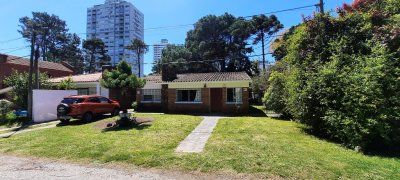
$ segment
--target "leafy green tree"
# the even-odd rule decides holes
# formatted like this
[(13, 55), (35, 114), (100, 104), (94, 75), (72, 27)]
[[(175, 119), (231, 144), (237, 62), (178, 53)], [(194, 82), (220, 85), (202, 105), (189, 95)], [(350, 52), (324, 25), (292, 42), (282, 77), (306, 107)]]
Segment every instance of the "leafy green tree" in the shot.
[[(13, 97), (13, 101), (16, 105), (16, 106), (20, 108), (25, 109), (27, 108), (28, 94), (28, 78), (29, 74), (25, 72), (20, 73), (16, 71), (13, 71), (11, 75), (4, 80), (5, 85), (10, 86), (8, 87), (13, 87), (12, 96)], [(52, 85), (48, 80), (48, 76), (44, 73), (40, 73), (39, 82), (40, 86), (44, 89), (51, 89)]]
[(83, 48), (87, 58), (86, 61), (87, 67), (86, 71), (90, 73), (93, 73), (103, 65), (111, 64), (110, 63), (110, 58), (107, 54), (107, 50), (105, 49), (105, 45), (103, 41), (100, 39), (96, 38), (92, 38), (83, 41)]
[(101, 85), (106, 88), (113, 89), (118, 89), (131, 88), (131, 89), (143, 87), (144, 85), (144, 81), (133, 74), (132, 73), (131, 65), (128, 64), (125, 60), (121, 60), (118, 64), (116, 68), (116, 69), (110, 71), (106, 70), (105, 70), (101, 80)]
[(258, 44), (260, 41), (262, 45), (262, 57), (263, 57), (262, 61), (263, 65), (263, 71), (266, 71), (265, 60), (265, 46), (266, 41), (270, 40), (277, 32), (283, 28), (283, 26), (275, 15), (272, 15), (268, 17), (266, 15), (262, 14), (258, 16), (253, 16), (251, 23), (253, 27), (253, 32), (251, 32), (255, 35), (255, 39), (253, 40), (253, 44)]
[(76, 89), (76, 86), (71, 77), (69, 77), (67, 78), (62, 80), (56, 85), (57, 89), (62, 90), (67, 90)]
[(296, 27), (281, 44), (282, 49), (279, 61), (288, 64), (287, 68), (282, 70), (285, 76), (281, 76), (279, 83), (283, 82), (284, 86), (276, 88), (272, 85), (276, 80), (272, 78), (270, 82), (271, 87), (267, 90), (265, 99), (271, 106), (279, 93), (288, 94), (283, 96), (284, 110), (293, 115), (295, 119), (307, 125), (310, 132), (342, 143), (348, 147), (353, 148), (358, 146), (367, 151), (381, 150), (388, 150), (394, 152), (399, 152), (400, 142), (400, 111), (400, 85), (398, 79), (400, 75), (400, 47), (400, 38), (398, 16), (400, 10), (398, 1), (377, 1), (371, 4), (371, 0), (360, 0), (349, 6), (339, 10), (339, 17), (319, 14), (305, 19), (304, 23)]
[(142, 55), (148, 52), (148, 45), (145, 44), (142, 40), (138, 39), (133, 39), (135, 40), (132, 40), (131, 44), (126, 47), (126, 49), (133, 50), (136, 54), (137, 61), (138, 73), (138, 77), (142, 76), (141, 75), (141, 66), (140, 62), (141, 58)]
[(62, 41), (66, 42), (60, 45), (55, 48), (50, 48), (51, 55), (50, 55), (49, 59), (51, 59), (54, 61), (58, 62), (62, 61), (67, 63), (71, 65), (73, 68), (74, 72), (78, 74), (82, 74), (84, 71), (84, 59), (82, 50), (80, 47), (81, 41), (78, 35), (74, 33), (75, 34), (71, 34), (67, 33)]
[(155, 64), (152, 68), (152, 72), (155, 73), (161, 73), (163, 63), (164, 64), (168, 64), (168, 63), (172, 64), (176, 64), (178, 69), (176, 69), (178, 73), (179, 72), (188, 72), (188, 70), (192, 64), (186, 62), (190, 61), (192, 53), (189, 50), (182, 46), (168, 45), (162, 52), (162, 56), (160, 60), (157, 62), (155, 62)]
[(247, 40), (251, 35), (251, 27), (249, 22), (242, 18), (237, 18), (230, 14), (226, 13), (220, 16), (210, 15), (201, 18), (195, 25), (194, 29), (187, 33), (186, 46), (192, 54), (192, 61), (201, 61), (201, 63), (196, 63), (198, 66), (194, 66), (195, 62), (189, 66), (196, 67), (190, 70), (192, 72), (239, 71), (246, 71), (250, 72), (251, 64), (246, 54), (252, 52), (252, 48), (247, 46)]
[[(140, 88), (144, 86), (145, 82), (144, 80), (137, 77), (136, 75), (132, 74), (132, 69), (131, 65), (124, 60), (122, 59), (118, 64), (116, 68), (110, 71), (106, 70), (103, 73), (102, 79), (100, 81), (101, 85), (106, 88), (119, 91), (117, 94), (116, 100), (118, 100), (121, 102), (126, 102), (123, 100), (128, 93), (135, 93), (135, 88)], [(130, 107), (132, 102), (130, 102), (126, 104), (121, 104), (121, 106), (122, 110), (126, 111), (126, 109)]]
[(31, 36), (35, 31), (36, 37), (36, 43), (38, 48), (40, 49), (41, 55), (44, 61), (49, 60), (54, 60), (52, 59), (48, 59), (52, 53), (51, 49), (56, 49), (65, 42), (64, 40), (68, 30), (67, 26), (65, 21), (61, 20), (58, 16), (54, 15), (50, 15), (45, 12), (32, 12), (32, 18), (24, 17), (20, 18), (21, 28), (19, 31), (22, 35), (25, 38), (29, 41), (31, 40)]

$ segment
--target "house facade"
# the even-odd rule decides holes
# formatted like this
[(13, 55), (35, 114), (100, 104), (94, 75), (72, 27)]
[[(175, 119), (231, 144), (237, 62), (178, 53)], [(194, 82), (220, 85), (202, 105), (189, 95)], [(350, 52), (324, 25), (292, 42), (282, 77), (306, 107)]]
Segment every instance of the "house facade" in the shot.
[(146, 77), (146, 84), (142, 89), (138, 89), (136, 93), (136, 99), (140, 110), (149, 111), (159, 111), (171, 113), (246, 113), (249, 109), (249, 85), (252, 79), (244, 72), (219, 72), (215, 73), (203, 73), (177, 74), (173, 80), (165, 81), (161, 75), (154, 75)]
[(69, 76), (62, 77), (50, 79), (50, 83), (51, 82), (55, 84), (59, 83), (63, 80), (65, 80), (69, 78), (71, 78), (75, 86), (78, 93), (77, 95), (100, 95), (105, 97), (109, 97), (109, 89), (102, 87), (101, 88), (100, 82), (101, 76), (102, 78), (102, 74), (100, 71), (99, 73), (85, 74), (81, 75)]

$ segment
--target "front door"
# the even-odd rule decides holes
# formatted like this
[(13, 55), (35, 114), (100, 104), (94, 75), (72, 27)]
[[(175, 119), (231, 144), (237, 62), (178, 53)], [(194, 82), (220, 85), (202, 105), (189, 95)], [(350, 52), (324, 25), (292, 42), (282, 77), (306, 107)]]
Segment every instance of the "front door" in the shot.
[(213, 113), (221, 113), (222, 111), (223, 100), (222, 95), (222, 88), (211, 88), (210, 103), (210, 111)]

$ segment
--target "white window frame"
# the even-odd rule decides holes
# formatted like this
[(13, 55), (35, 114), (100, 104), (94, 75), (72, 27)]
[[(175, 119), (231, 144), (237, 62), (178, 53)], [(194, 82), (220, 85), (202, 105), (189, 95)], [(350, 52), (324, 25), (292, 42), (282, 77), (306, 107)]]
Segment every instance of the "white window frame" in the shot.
[[(243, 89), (241, 88), (227, 88), (226, 91), (226, 104), (242, 104), (243, 102)], [(234, 89), (233, 93), (233, 97), (234, 101), (229, 101), (228, 98), (228, 90), (230, 89)]]
[[(202, 102), (202, 89), (176, 89), (176, 99), (175, 103), (178, 104), (201, 104)], [(197, 91), (196, 94), (195, 101), (179, 101), (178, 98), (178, 92), (181, 91), (191, 91), (189, 90), (193, 90)], [(197, 98), (197, 102), (196, 100)]]
[[(142, 93), (141, 98), (142, 96), (142, 101), (140, 102), (145, 103), (161, 103), (161, 89), (142, 89)], [(151, 101), (145, 100), (144, 101), (144, 96), (146, 95), (150, 95), (152, 96), (152, 100)], [(158, 95), (158, 99), (157, 97)]]

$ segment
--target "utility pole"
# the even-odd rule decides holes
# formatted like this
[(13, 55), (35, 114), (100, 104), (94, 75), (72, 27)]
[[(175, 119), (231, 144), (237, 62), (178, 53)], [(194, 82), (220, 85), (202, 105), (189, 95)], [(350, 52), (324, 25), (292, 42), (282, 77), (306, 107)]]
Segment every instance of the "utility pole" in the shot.
[(320, 0), (319, 7), (321, 13), (324, 14), (324, 4), (323, 0)]
[(33, 83), (33, 79), (34, 63), (35, 45), (36, 38), (36, 34), (34, 31), (31, 36), (31, 49), (30, 62), (29, 69), (28, 86), (28, 119), (31, 121), (33, 121), (32, 109), (33, 99), (33, 93), (32, 89)]

